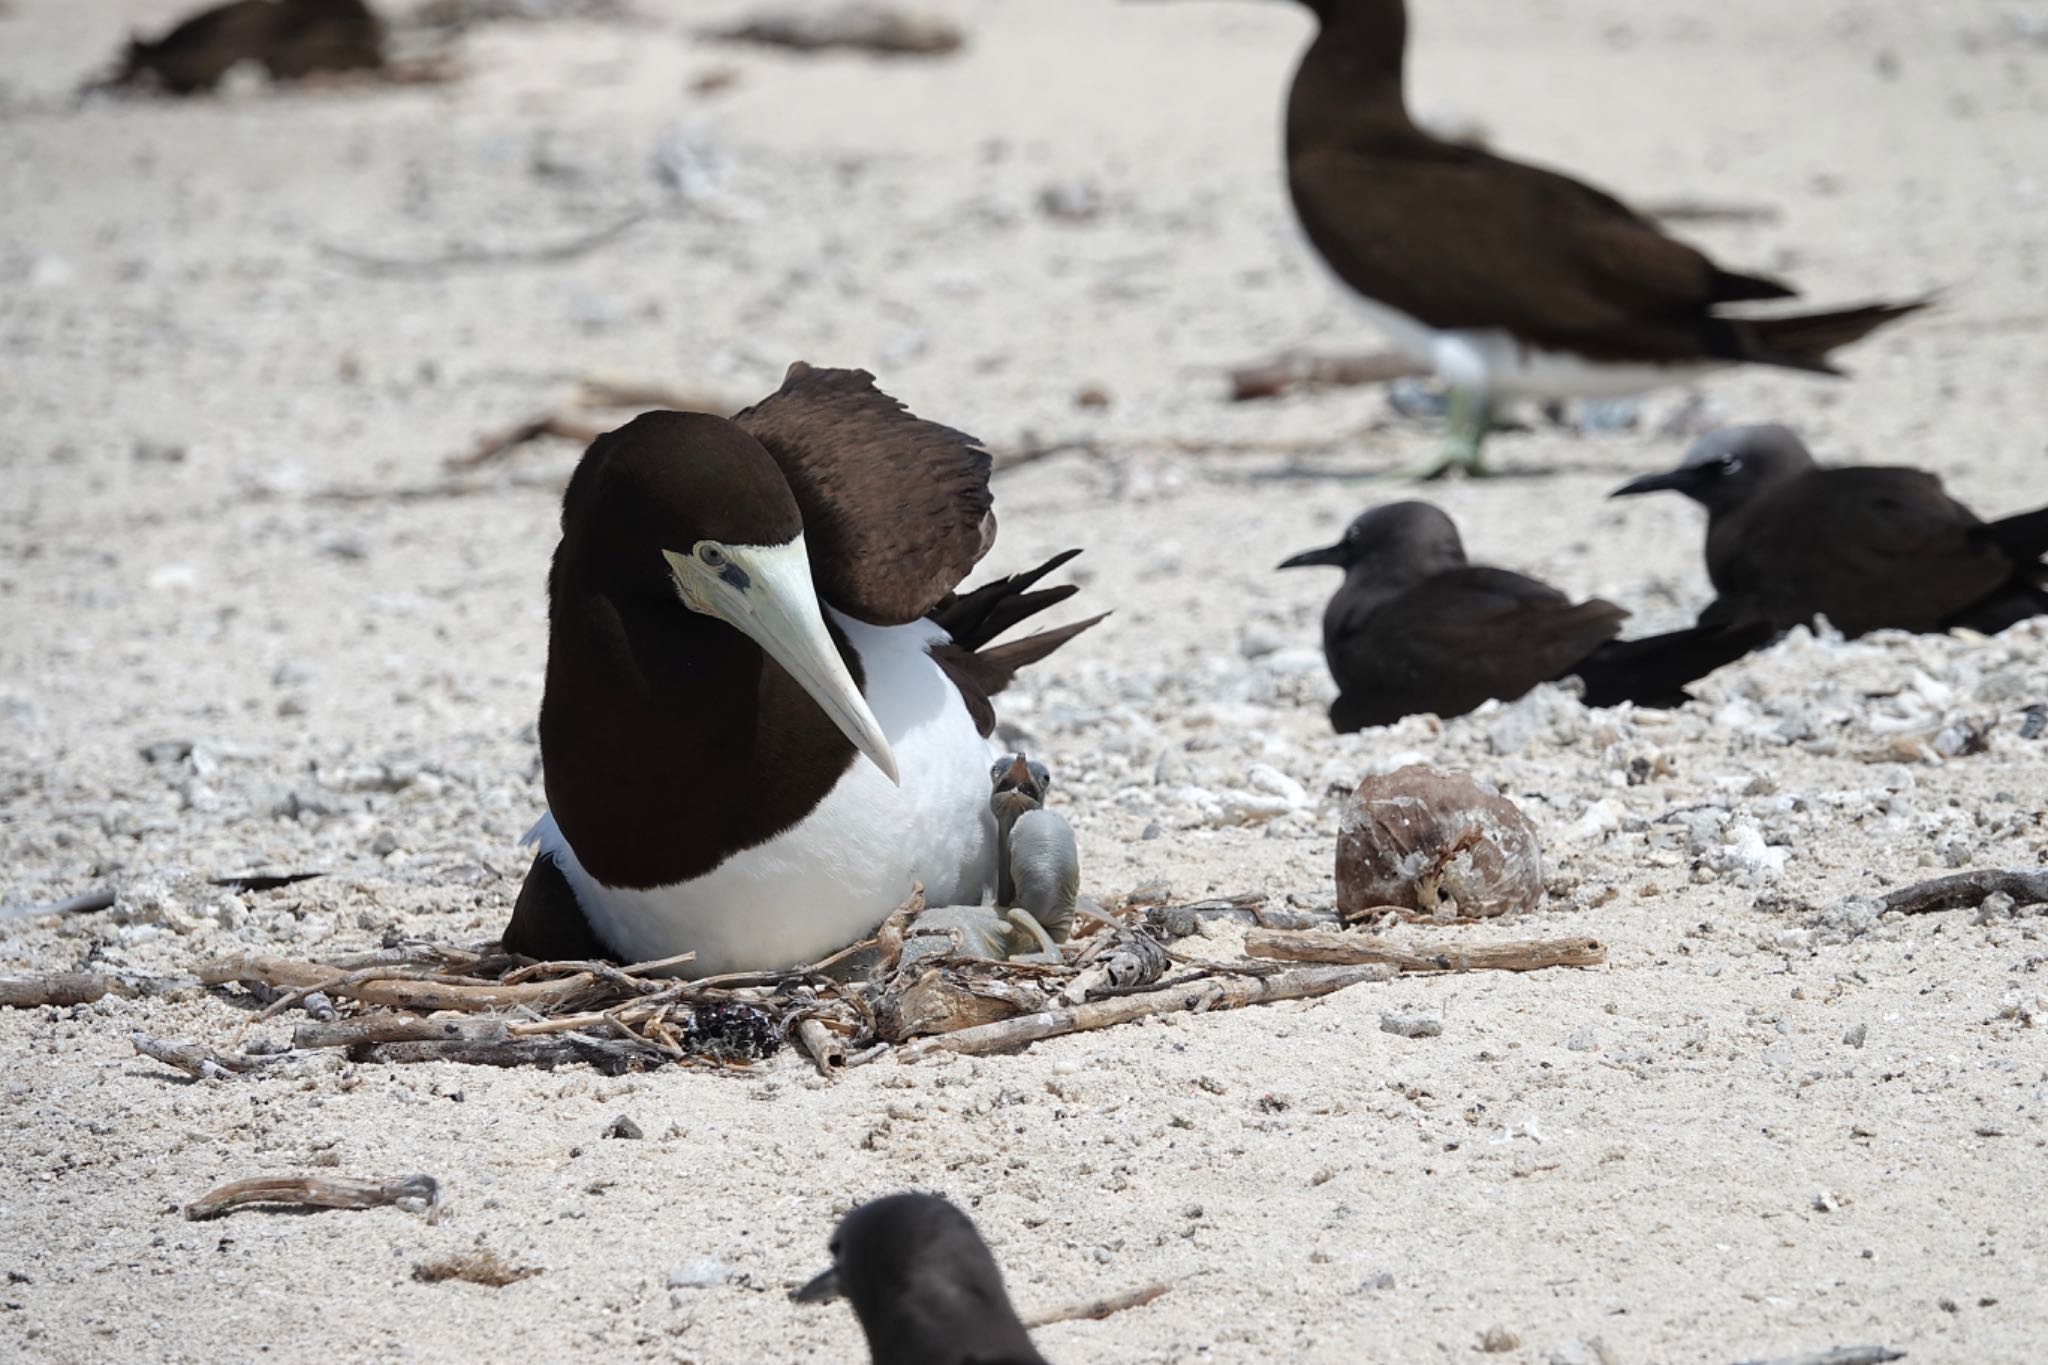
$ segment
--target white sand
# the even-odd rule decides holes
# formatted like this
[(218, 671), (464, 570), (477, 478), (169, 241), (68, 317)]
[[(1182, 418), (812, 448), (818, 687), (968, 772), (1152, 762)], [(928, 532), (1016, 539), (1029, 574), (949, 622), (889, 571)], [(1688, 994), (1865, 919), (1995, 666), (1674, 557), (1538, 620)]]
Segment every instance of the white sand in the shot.
[[(1006, 710), (1058, 772), (1098, 895), (1146, 882), (1327, 904), (1337, 807), (1324, 794), (1407, 754), (1474, 769), (1520, 799), (1548, 841), (1556, 911), (1489, 934), (1597, 934), (1613, 954), (1602, 971), (1406, 980), (1306, 1003), (1067, 1038), (1010, 1058), (867, 1067), (830, 1086), (786, 1056), (751, 1079), (308, 1065), (259, 1083), (193, 1084), (131, 1054), (128, 1032), (223, 1041), (245, 1016), (208, 997), (0, 1016), (0, 1356), (21, 1359), (858, 1359), (852, 1315), (785, 1302), (850, 1202), (907, 1186), (942, 1189), (973, 1211), (1027, 1310), (1166, 1277), (1176, 1288), (1152, 1307), (1039, 1334), (1056, 1361), (1462, 1360), (1497, 1325), (1521, 1341), (1505, 1360), (1730, 1361), (1864, 1341), (1940, 1362), (2048, 1357), (2042, 921), (1840, 914), (1845, 900), (1949, 868), (2042, 863), (2046, 742), (2019, 738), (2018, 710), (2048, 695), (2040, 627), (1995, 640), (1791, 641), (1716, 678), (1675, 717), (1587, 714), (1555, 691), (1455, 723), (1332, 738), (1314, 623), (1334, 576), (1269, 568), (1326, 536), (1385, 486), (1278, 476), (1285, 456), (1170, 454), (1155, 438), (1334, 440), (1311, 473), (1398, 467), (1434, 446), (1372, 390), (1228, 408), (1217, 367), (1298, 343), (1336, 351), (1374, 345), (1297, 241), (1278, 178), (1277, 107), (1307, 23), (1287, 4), (951, 3), (973, 40), (958, 59), (883, 64), (715, 49), (688, 36), (734, 3), (652, 4), (650, 22), (478, 28), (457, 86), (71, 105), (129, 25), (161, 25), (182, 3), (12, 0), (0, 42), (0, 905), (122, 884), (114, 912), (0, 922), (0, 971), (102, 966), (167, 974), (242, 944), (307, 956), (371, 944), (388, 928), (459, 942), (496, 932), (525, 867), (513, 844), (542, 804), (534, 732), (558, 484), (578, 452), (560, 441), (525, 448), (472, 497), (334, 497), (440, 484), (441, 460), (596, 371), (765, 394), (791, 358), (866, 366), (916, 409), (1002, 444), (1087, 435), (1128, 453), (1055, 457), (1000, 479), (1000, 571), (1082, 544), (1086, 606), (1118, 615), (1035, 672)], [(1856, 349), (1850, 384), (1755, 372), (1710, 384), (1727, 417), (1794, 421), (1831, 457), (1926, 463), (1987, 514), (2048, 501), (2040, 434), (2048, 72), (2035, 3), (1874, 5), (1423, 2), (1415, 83), (1421, 107), (1481, 121), (1504, 149), (1569, 166), (1637, 198), (1769, 203), (1779, 220), (1693, 233), (1732, 265), (1788, 272), (1822, 303), (1946, 288), (1943, 306)], [(1599, 500), (1681, 448), (1650, 433), (1686, 396), (1659, 395), (1638, 434), (1503, 436), (1495, 454), (1525, 477), (1440, 492), (1476, 553), (1676, 623), (1704, 599), (1696, 511), (1675, 499)], [(440, 1227), (395, 1210), (183, 1222), (173, 1208), (222, 1180), (326, 1166), (351, 1174), (433, 1173), (456, 1208)], [(677, 210), (576, 261), (368, 279), (320, 255), (320, 242), (394, 256), (566, 240), (640, 206)], [(480, 1244), (545, 1273), (503, 1290), (412, 1281), (413, 1262)], [(1313, 804), (1261, 825), (1212, 824), (1262, 763), (1306, 786)], [(258, 866), (331, 872), (293, 891), (231, 898), (176, 879)], [(1092, 224), (1049, 221), (1040, 189), (1089, 182), (1105, 201)], [(1991, 725), (1988, 751), (1936, 762), (1922, 738), (1971, 717)], [(704, 154), (681, 203), (649, 171), (663, 138)], [(1441, 1038), (1381, 1033), (1385, 1007), (1441, 1009)], [(730, 1280), (670, 1290), (669, 1275), (710, 1257)], [(715, 97), (687, 87), (720, 66), (740, 80)], [(152, 764), (139, 751), (168, 738), (200, 747)], [(1091, 382), (1114, 397), (1106, 414), (1072, 405)], [(648, 1140), (598, 1139), (625, 1112)]]

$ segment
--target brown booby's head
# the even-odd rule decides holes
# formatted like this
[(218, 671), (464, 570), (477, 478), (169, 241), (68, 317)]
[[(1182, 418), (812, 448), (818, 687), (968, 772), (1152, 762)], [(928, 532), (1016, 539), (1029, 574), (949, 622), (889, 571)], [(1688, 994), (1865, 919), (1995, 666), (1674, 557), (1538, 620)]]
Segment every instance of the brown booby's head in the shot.
[(888, 741), (840, 655), (823, 618), (798, 505), (779, 466), (758, 441), (732, 422), (702, 413), (650, 412), (597, 439), (573, 476), (564, 500), (563, 533), (549, 584), (557, 603), (578, 592), (599, 592), (621, 601), (672, 601), (741, 632), (800, 685), (852, 744), (896, 782), (898, 776)]
[(1631, 496), (1656, 491), (1677, 491), (1706, 507), (1710, 514), (1729, 512), (1744, 505), (1762, 490), (1816, 467), (1812, 456), (1796, 434), (1780, 423), (1723, 427), (1702, 436), (1689, 448), (1678, 467), (1668, 472), (1641, 477), (1611, 492), (1610, 497)]
[(1276, 566), (1281, 569), (1325, 565), (1343, 568), (1348, 574), (1359, 570), (1375, 580), (1414, 581), (1466, 565), (1467, 560), (1455, 523), (1435, 505), (1418, 501), (1403, 501), (1372, 508), (1352, 521), (1341, 539), (1333, 545), (1295, 555)]
[(1026, 811), (1042, 808), (1053, 781), (1047, 766), (1020, 753), (1003, 754), (991, 767), (992, 792), (990, 806), (998, 818), (1008, 815), (1019, 815)]

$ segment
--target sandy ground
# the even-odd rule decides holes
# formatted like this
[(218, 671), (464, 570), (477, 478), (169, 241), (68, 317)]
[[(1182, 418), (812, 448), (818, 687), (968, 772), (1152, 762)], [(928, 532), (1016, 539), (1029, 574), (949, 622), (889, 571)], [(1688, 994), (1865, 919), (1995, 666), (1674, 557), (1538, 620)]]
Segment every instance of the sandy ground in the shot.
[[(1281, 904), (1329, 903), (1336, 800), (1362, 774), (1416, 757), (1475, 770), (1523, 802), (1549, 845), (1550, 912), (1474, 936), (1596, 934), (1612, 962), (1591, 972), (1411, 979), (1325, 999), (1058, 1040), (1016, 1057), (867, 1067), (829, 1085), (787, 1055), (747, 1079), (301, 1064), (258, 1083), (195, 1084), (131, 1055), (129, 1033), (224, 1040), (246, 1014), (206, 995), (0, 1016), (0, 1355), (16, 1359), (858, 1359), (852, 1315), (786, 1302), (851, 1202), (903, 1187), (939, 1188), (972, 1209), (1027, 1310), (1168, 1278), (1155, 1306), (1039, 1334), (1055, 1361), (1466, 1360), (1491, 1328), (1514, 1361), (1721, 1362), (1872, 1342), (1933, 1362), (2048, 1358), (2043, 945), (2037, 918), (1875, 917), (1862, 895), (1955, 867), (2042, 863), (2048, 742), (2021, 737), (2021, 711), (2048, 696), (2043, 628), (1996, 639), (1792, 640), (1711, 680), (1681, 713), (1587, 713), (1555, 690), (1463, 720), (1332, 738), (1314, 624), (1331, 577), (1269, 571), (1386, 491), (1354, 476), (1419, 460), (1437, 439), (1366, 390), (1230, 408), (1219, 366), (1293, 345), (1351, 351), (1375, 344), (1298, 243), (1277, 176), (1277, 104), (1308, 24), (1287, 4), (950, 3), (972, 46), (949, 60), (806, 59), (706, 45), (691, 31), (739, 6), (641, 2), (642, 20), (479, 26), (456, 85), (73, 104), (67, 92), (172, 0), (10, 0), (0, 32), (0, 906), (119, 886), (110, 912), (0, 919), (0, 970), (174, 972), (243, 944), (308, 956), (373, 944), (387, 930), (469, 942), (500, 927), (525, 862), (513, 845), (543, 804), (535, 739), (548, 557), (571, 444), (543, 442), (452, 485), (442, 460), (599, 373), (764, 394), (792, 358), (866, 366), (918, 410), (1006, 446), (1083, 437), (1102, 444), (1001, 476), (999, 570), (1078, 544), (1085, 605), (1118, 614), (1032, 675), (1004, 711), (1059, 773), (1097, 895), (1164, 878), (1183, 896), (1259, 889)], [(1768, 204), (1776, 220), (1693, 230), (1730, 264), (1788, 272), (1822, 302), (1945, 288), (1942, 307), (1858, 348), (1853, 383), (1743, 373), (1704, 390), (1722, 417), (1791, 420), (1832, 457), (1926, 463), (1986, 513), (2048, 501), (2041, 432), (2048, 66), (2038, 2), (1639, 5), (1629, 0), (1424, 0), (1414, 81), (1419, 104), (1640, 198)], [(1441, 492), (1477, 555), (1634, 606), (1645, 629), (1679, 621), (1705, 598), (1696, 511), (1674, 499), (1602, 503), (1606, 488), (1678, 455), (1667, 392), (1633, 432), (1506, 435), (1495, 452), (1517, 477)], [(439, 1176), (455, 1209), (438, 1227), (396, 1210), (183, 1222), (176, 1205), (232, 1177), (327, 1168)], [(645, 209), (648, 220), (574, 260), (369, 275), (323, 247), (405, 259), (569, 241)], [(414, 1282), (413, 1263), (480, 1245), (543, 1273), (505, 1289)], [(257, 868), (329, 872), (285, 892), (233, 897), (190, 878)], [(1321, 443), (1309, 453), (1174, 453), (1165, 438)], [(1441, 1010), (1440, 1038), (1381, 1032), (1384, 1008)], [(1271, 818), (1235, 821), (1290, 781), (1307, 797)], [(1046, 191), (1100, 211), (1076, 223), (1046, 212)], [(599, 1139), (625, 1113), (646, 1140)], [(1947, 758), (1969, 724), (1987, 747)]]

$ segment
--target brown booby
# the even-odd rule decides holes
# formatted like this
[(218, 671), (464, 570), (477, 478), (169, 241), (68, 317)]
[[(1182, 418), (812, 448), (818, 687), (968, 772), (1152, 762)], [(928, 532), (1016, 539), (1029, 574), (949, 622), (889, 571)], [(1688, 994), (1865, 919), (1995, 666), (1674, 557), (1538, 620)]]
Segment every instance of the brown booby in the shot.
[(1829, 353), (1925, 303), (1882, 303), (1792, 316), (1734, 317), (1722, 305), (1793, 296), (1796, 291), (1776, 279), (1727, 271), (1612, 196), (1574, 179), (1428, 134), (1410, 118), (1402, 87), (1407, 18), (1403, 0), (1305, 0), (1321, 26), (1294, 75), (1285, 118), (1288, 183), (1300, 223), (1318, 253), (1401, 350), (1439, 375), (1451, 388), (1451, 428), (1443, 457), (1421, 472), (1430, 477), (1458, 468), (1477, 474), (1492, 401), (1502, 397), (1599, 398), (1636, 393), (1737, 363), (1760, 363), (1835, 375)]
[(1008, 1299), (1000, 1269), (971, 1220), (956, 1206), (935, 1194), (903, 1193), (865, 1203), (846, 1214), (829, 1241), (833, 1265), (791, 1294), (795, 1302), (812, 1303), (843, 1296), (850, 1301), (866, 1336), (873, 1365), (1046, 1365)]
[(549, 810), (528, 838), (539, 848), (502, 940), (509, 952), (650, 962), (693, 951), (692, 974), (779, 968), (815, 960), (867, 934), (921, 882), (931, 903), (979, 902), (996, 876), (995, 822), (989, 808), (994, 715), (989, 696), (1099, 617), (991, 647), (994, 636), (1076, 591), (1032, 586), (1077, 551), (958, 596), (953, 591), (994, 541), (989, 454), (970, 435), (913, 417), (861, 372), (797, 365), (777, 393), (728, 420), (696, 413), (650, 412), (593, 442), (570, 479), (550, 581), (549, 651), (539, 733)]
[(1676, 470), (1631, 481), (1612, 496), (1676, 490), (1704, 506), (1708, 515), (1705, 557), (1717, 598), (1701, 615), (1702, 622), (1757, 620), (1783, 630), (1821, 616), (1851, 638), (1883, 627), (1930, 633), (1961, 627), (1989, 635), (2048, 610), (2048, 508), (1987, 523), (1945, 492), (1936, 474), (1897, 466), (1820, 467), (1796, 434), (1780, 424), (1721, 428), (1695, 441)]
[(1325, 659), (1341, 693), (1328, 713), (1339, 733), (1392, 723), (1410, 714), (1462, 715), (1491, 699), (1514, 700), (1544, 681), (1580, 677), (1587, 706), (1673, 706), (1686, 700), (1684, 686), (1762, 644), (1772, 633), (1768, 628), (1705, 626), (1629, 641), (1615, 639), (1628, 612), (1600, 598), (1576, 603), (1541, 581), (1505, 570), (1469, 564), (1454, 522), (1433, 504), (1409, 501), (1375, 507), (1355, 519), (1335, 545), (1294, 555), (1279, 568), (1326, 565), (1344, 568), (1345, 580), (1326, 608), (1323, 624)]

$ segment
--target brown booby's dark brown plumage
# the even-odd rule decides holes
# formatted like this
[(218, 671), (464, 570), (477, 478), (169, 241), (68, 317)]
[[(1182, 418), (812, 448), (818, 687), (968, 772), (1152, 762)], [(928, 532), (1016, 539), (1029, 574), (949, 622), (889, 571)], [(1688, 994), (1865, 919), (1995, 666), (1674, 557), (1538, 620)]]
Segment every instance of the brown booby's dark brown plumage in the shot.
[(1410, 118), (1402, 85), (1408, 14), (1402, 0), (1305, 0), (1321, 24), (1294, 77), (1286, 114), (1287, 179), (1299, 220), (1312, 245), (1402, 349), (1452, 387), (1452, 429), (1446, 455), (1426, 472), (1480, 471), (1479, 453), (1494, 397), (1603, 397), (1633, 393), (1729, 364), (1758, 363), (1836, 374), (1830, 352), (1923, 305), (1882, 303), (1794, 316), (1740, 317), (1723, 312), (1724, 305), (1791, 297), (1796, 291), (1773, 279), (1726, 270), (1615, 198), (1580, 181), (1426, 133)]
[(695, 951), (692, 974), (784, 966), (819, 957), (861, 936), (922, 881), (933, 903), (974, 903), (994, 878), (995, 852), (987, 785), (994, 717), (989, 696), (1092, 620), (985, 649), (997, 633), (1073, 590), (1030, 588), (1045, 568), (957, 596), (954, 590), (993, 540), (988, 453), (969, 435), (913, 417), (860, 372), (794, 365), (779, 392), (728, 421), (703, 414), (651, 412), (594, 441), (564, 494), (561, 538), (550, 577), (550, 651), (539, 730), (550, 811), (533, 833), (540, 848), (503, 939), (508, 950), (540, 957), (593, 954), (643, 962)]
[(1891, 466), (1820, 467), (1794, 432), (1778, 424), (1723, 428), (1697, 440), (1676, 470), (1635, 480), (1615, 491), (1617, 497), (1666, 490), (1681, 492), (1707, 509), (1706, 562), (1717, 597), (1702, 614), (1701, 621), (1762, 621), (1782, 630), (1823, 617), (1848, 637), (1886, 628), (1928, 633), (1962, 627), (1990, 635), (2047, 610), (2048, 508), (1987, 523), (1945, 492), (1937, 475), (1915, 468)]
[(1469, 564), (1455, 525), (1440, 509), (1418, 501), (1375, 507), (1354, 520), (1337, 544), (1291, 557), (1280, 568), (1326, 565), (1344, 568), (1346, 579), (1325, 610), (1324, 655), (1340, 691), (1329, 718), (1340, 733), (1394, 722), (1409, 714), (1463, 715), (1490, 699), (1513, 700), (1543, 682), (1580, 677), (1587, 705), (1675, 705), (1685, 700), (1684, 686), (1765, 642), (1769, 629), (1707, 626), (1629, 641), (1615, 639), (1629, 612), (1598, 598), (1576, 603), (1545, 583), (1506, 570)]

